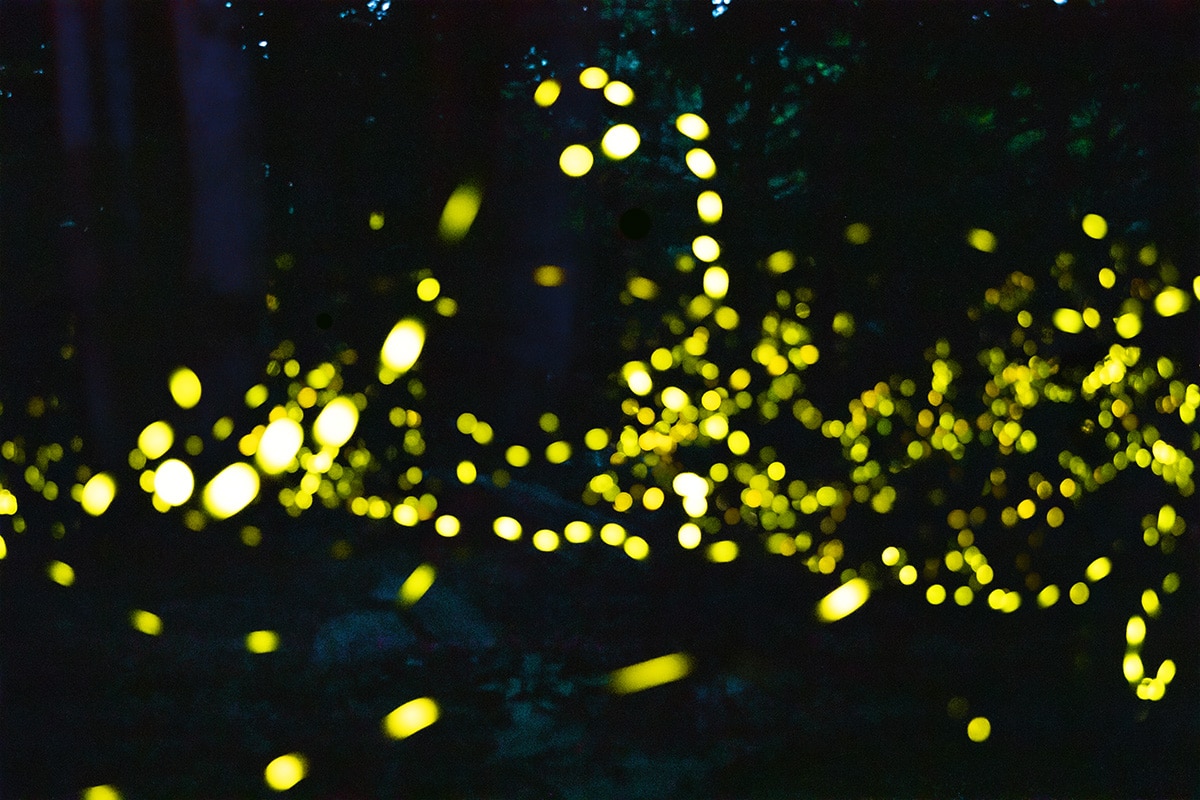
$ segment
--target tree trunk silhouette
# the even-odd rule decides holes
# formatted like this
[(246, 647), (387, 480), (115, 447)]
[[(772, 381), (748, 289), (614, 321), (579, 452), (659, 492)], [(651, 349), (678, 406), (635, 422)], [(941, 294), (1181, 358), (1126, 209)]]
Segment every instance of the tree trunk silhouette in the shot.
[[(237, 42), (237, 15), (219, 3), (179, 4), (167, 10), (132, 6), (118, 0), (95, 7), (65, 2), (54, 4), (60, 130), (64, 159), (62, 184), (65, 219), (59, 238), (86, 399), (85, 415), (98, 466), (122, 462), (140, 425), (171, 410), (164, 383), (171, 368), (182, 363), (194, 368), (205, 387), (200, 413), (216, 418), (248, 384), (254, 373), (253, 342), (265, 280), (261, 262), (262, 204), (254, 170), (249, 57)], [(169, 13), (175, 38), (164, 40), (159, 33)]]

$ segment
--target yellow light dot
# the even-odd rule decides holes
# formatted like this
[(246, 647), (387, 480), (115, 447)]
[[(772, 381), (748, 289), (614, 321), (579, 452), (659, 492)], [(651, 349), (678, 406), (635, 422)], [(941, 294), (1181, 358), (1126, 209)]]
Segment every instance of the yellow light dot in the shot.
[(710, 132), (708, 124), (700, 117), (693, 113), (685, 113), (676, 118), (675, 124), (678, 131), (689, 138), (699, 141), (707, 138)]
[(403, 608), (410, 608), (423, 597), (432, 585), (436, 577), (436, 570), (431, 564), (423, 563), (414, 569), (398, 590), (396, 598), (396, 602)]
[(1177, 518), (1177, 514), (1173, 506), (1168, 504), (1161, 507), (1158, 513), (1156, 523), (1156, 527), (1160, 532), (1165, 533), (1170, 532), (1174, 526)]
[(419, 282), (416, 288), (416, 292), (419, 299), (425, 302), (430, 302), (437, 298), (440, 292), (440, 283), (436, 278), (430, 277), (426, 277)]
[(693, 252), (698, 259), (704, 262), (711, 262), (716, 260), (720, 255), (720, 247), (716, 240), (706, 235), (702, 235), (697, 237), (693, 240), (692, 247)]
[(610, 81), (603, 87), (603, 93), (606, 100), (615, 105), (623, 107), (631, 104), (634, 100), (634, 92), (626, 83), (619, 81)]
[(556, 79), (548, 79), (542, 81), (538, 86), (534, 94), (534, 101), (538, 106), (543, 108), (551, 106), (559, 98), (561, 91), (561, 84)]
[(1135, 337), (1141, 332), (1142, 326), (1142, 322), (1140, 316), (1136, 313), (1128, 312), (1118, 316), (1115, 321), (1116, 332), (1123, 338), (1129, 339)]
[(162, 630), (162, 621), (160, 617), (148, 611), (142, 610), (133, 610), (130, 615), (131, 624), (133, 628), (147, 635), (156, 636), (161, 634)]
[(93, 786), (86, 789), (81, 793), (81, 800), (121, 800), (122, 796), (115, 786), (105, 784)]
[(578, 544), (588, 541), (592, 535), (592, 526), (585, 522), (576, 520), (568, 523), (564, 529), (564, 537), (569, 543)]
[(317, 417), (313, 425), (313, 439), (323, 446), (336, 448), (345, 444), (353, 434), (358, 422), (359, 416), (358, 406), (348, 397), (337, 397), (330, 401)]
[(900, 554), (899, 549), (893, 546), (889, 546), (883, 550), (881, 557), (882, 562), (886, 565), (892, 566), (898, 563), (900, 558)]
[(376, 231), (380, 230), (384, 227), (385, 219), (384, 214), (379, 212), (372, 212), (369, 216), (368, 222), (370, 229)]
[(169, 390), (175, 402), (183, 409), (189, 409), (193, 407), (199, 402), (202, 392), (201, 383), (195, 372), (186, 367), (179, 367), (170, 374), (169, 381)]
[(430, 698), (417, 698), (400, 706), (386, 716), (383, 721), (383, 728), (385, 733), (392, 738), (403, 739), (433, 724), (439, 717), (440, 711), (435, 701)]
[(531, 538), (533, 546), (538, 550), (544, 552), (550, 552), (556, 550), (559, 546), (559, 536), (555, 531), (548, 529), (542, 529), (535, 532)]
[(669, 386), (664, 389), (660, 395), (660, 399), (665, 408), (678, 412), (683, 410), (689, 403), (689, 398), (686, 392), (677, 387)]
[(161, 464), (154, 473), (154, 494), (163, 502), (170, 506), (176, 506), (181, 505), (191, 497), (194, 489), (194, 479), (191, 469), (183, 462), (176, 459), (169, 459)]
[(256, 654), (263, 654), (273, 652), (278, 649), (280, 639), (277, 632), (269, 630), (257, 630), (247, 634), (245, 638), (245, 644), (247, 651)]
[(262, 470), (268, 474), (278, 474), (288, 469), (302, 444), (304, 435), (300, 424), (289, 417), (284, 416), (276, 419), (267, 426), (260, 437), (255, 455), (256, 462)]
[(268, 399), (269, 391), (265, 385), (259, 384), (250, 389), (245, 393), (244, 400), (247, 407), (253, 409), (258, 407)]
[(533, 270), (532, 277), (535, 284), (545, 287), (553, 287), (562, 286), (566, 281), (566, 272), (562, 267), (555, 265), (540, 265)]
[(768, 270), (775, 274), (782, 274), (787, 272), (794, 268), (795, 264), (795, 256), (791, 251), (785, 250), (781, 250), (771, 253), (767, 258), (765, 264)]
[(686, 549), (694, 549), (699, 545), (702, 537), (701, 529), (694, 523), (689, 522), (683, 524), (679, 529), (677, 536), (680, 545)]
[(146, 426), (138, 436), (138, 447), (147, 458), (152, 460), (161, 457), (172, 446), (174, 438), (173, 430), (169, 424), (164, 421), (156, 421)]
[(1146, 633), (1146, 623), (1142, 617), (1134, 615), (1128, 620), (1126, 630), (1126, 637), (1128, 646), (1133, 647), (1139, 646), (1143, 643)]
[(971, 741), (979, 743), (986, 741), (989, 737), (991, 732), (991, 725), (989, 720), (985, 717), (975, 717), (968, 723), (967, 730), (968, 737)]
[(632, 665), (613, 671), (610, 676), (609, 689), (615, 694), (627, 694), (641, 691), (684, 678), (692, 671), (693, 663), (691, 657), (684, 653), (676, 653), (670, 655), (662, 656)]
[(645, 508), (652, 511), (661, 507), (665, 499), (665, 495), (661, 489), (657, 487), (651, 487), (643, 494), (642, 501)]
[(264, 773), (267, 785), (273, 790), (282, 792), (290, 789), (305, 777), (307, 769), (307, 761), (301, 753), (291, 753), (274, 758), (267, 766)]
[(707, 549), (706, 555), (709, 560), (714, 563), (727, 563), (736, 559), (740, 550), (736, 542), (728, 540), (713, 542)]
[(997, 244), (997, 239), (993, 233), (984, 229), (976, 228), (969, 231), (966, 238), (969, 245), (979, 251), (989, 253), (995, 251)]
[(53, 560), (47, 566), (47, 576), (54, 582), (62, 586), (70, 586), (74, 583), (75, 575), (73, 568), (69, 565), (61, 561)]
[(1055, 327), (1064, 332), (1069, 333), (1080, 333), (1084, 328), (1084, 320), (1082, 314), (1074, 309), (1064, 308), (1059, 308), (1054, 313), (1052, 317), (1052, 321)]
[(1134, 684), (1142, 680), (1144, 673), (1144, 664), (1139, 654), (1135, 651), (1130, 651), (1125, 654), (1122, 663), (1122, 670), (1124, 675), (1129, 683)]
[(642, 300), (652, 300), (658, 295), (659, 287), (655, 282), (642, 276), (632, 276), (627, 283), (627, 289), (632, 296)]
[(600, 534), (601, 541), (611, 546), (619, 546), (625, 541), (627, 534), (625, 530), (621, 525), (614, 523), (607, 523), (601, 527)]
[(585, 445), (588, 449), (596, 451), (602, 450), (607, 447), (610, 439), (609, 434), (606, 430), (598, 428), (594, 428), (587, 431), (584, 438)]
[(570, 459), (572, 451), (569, 443), (565, 441), (557, 441), (548, 445), (545, 451), (545, 456), (547, 461), (552, 464), (560, 464), (565, 462)]
[(716, 165), (710, 154), (702, 148), (694, 148), (685, 155), (685, 161), (690, 171), (698, 177), (702, 179), (710, 179), (716, 175)]
[(520, 538), (522, 528), (519, 522), (513, 517), (502, 516), (495, 519), (493, 529), (497, 536), (510, 541), (514, 541)]
[(863, 578), (854, 578), (835, 589), (819, 601), (817, 605), (817, 615), (820, 620), (826, 622), (832, 622), (843, 618), (854, 612), (864, 604), (870, 595), (870, 586)]
[(816, 495), (817, 502), (822, 506), (827, 507), (831, 507), (837, 504), (840, 496), (838, 490), (831, 486), (822, 486), (817, 490)]
[(572, 144), (565, 148), (560, 155), (559, 161), (560, 169), (570, 177), (580, 177), (590, 171), (594, 163), (594, 156), (586, 146), (579, 144)]
[(1160, 601), (1156, 592), (1152, 589), (1147, 589), (1142, 593), (1141, 600), (1141, 605), (1149, 617), (1157, 617), (1161, 611)]
[(1112, 567), (1112, 563), (1110, 559), (1106, 557), (1099, 557), (1090, 563), (1086, 569), (1085, 574), (1088, 581), (1095, 582), (1100, 580), (1107, 576), (1110, 572)]
[(723, 214), (723, 203), (722, 199), (718, 193), (714, 191), (706, 191), (697, 196), (697, 211), (700, 218), (704, 223), (713, 224), (719, 222)]
[(479, 444), (485, 445), (491, 443), (494, 436), (494, 432), (491, 426), (485, 422), (480, 422), (471, 433), (472, 438)]
[(843, 233), (848, 242), (854, 245), (861, 245), (867, 243), (871, 237), (871, 229), (866, 223), (859, 222), (848, 225)]
[[(86, 512), (93, 516), (99, 516), (105, 512), (115, 497), (116, 487), (112, 477), (107, 473), (98, 473), (90, 478), (84, 486), (80, 498), (81, 505)], [(15, 512), (15, 502), (12, 502), (13, 509)]]
[(636, 536), (631, 536), (625, 540), (622, 546), (624, 551), (627, 556), (634, 560), (643, 560), (649, 556), (649, 545), (643, 538)]
[(1075, 605), (1080, 605), (1087, 601), (1090, 595), (1090, 591), (1087, 585), (1081, 582), (1074, 583), (1069, 591), (1069, 598)]
[(1089, 213), (1082, 218), (1082, 228), (1085, 234), (1091, 238), (1099, 240), (1105, 237), (1107, 233), (1108, 227), (1107, 221), (1099, 215), (1093, 213)]
[(477, 470), (474, 464), (469, 461), (461, 461), (456, 468), (456, 476), (461, 483), (465, 485), (474, 483), (477, 477)]
[(638, 132), (633, 126), (623, 123), (612, 126), (604, 135), (601, 142), (601, 148), (607, 157), (614, 160), (621, 160), (634, 153), (640, 144), (640, 136)]
[(652, 390), (652, 380), (643, 362), (629, 362), (622, 368), (622, 374), (630, 390), (636, 395), (645, 396)]
[(456, 516), (450, 515), (440, 515), (435, 521), (435, 529), (438, 534), (447, 538), (455, 536), (460, 532), (460, 523)]
[(205, 488), (203, 495), (203, 503), (207, 512), (216, 519), (228, 518), (244, 508), (257, 496), (260, 486), (258, 473), (249, 465), (244, 463), (235, 463), (225, 468), (214, 477)]
[(1174, 316), (1187, 310), (1190, 304), (1190, 298), (1184, 291), (1176, 287), (1168, 286), (1155, 297), (1154, 304), (1156, 312), (1161, 316), (1166, 317)]
[(480, 204), (484, 198), (484, 192), (473, 184), (463, 184), (450, 193), (450, 196), (442, 210), (442, 218), (438, 223), (438, 234), (446, 242), (461, 241), (467, 234), (479, 211)]
[(707, 268), (703, 277), (703, 286), (705, 294), (709, 297), (715, 299), (721, 299), (725, 297), (728, 291), (729, 285), (729, 276), (724, 268), (717, 266)]
[(589, 89), (602, 89), (608, 82), (608, 75), (606, 71), (598, 67), (593, 66), (584, 69), (579, 76), (579, 81), (582, 86)]
[(926, 589), (926, 600), (932, 605), (940, 605), (945, 601), (947, 594), (945, 587), (939, 584), (933, 584)]
[(423, 324), (415, 319), (408, 318), (398, 322), (388, 334), (381, 349), (380, 359), (382, 365), (394, 375), (401, 375), (413, 367), (418, 359), (424, 343), (425, 331)]
[(733, 431), (727, 438), (727, 445), (731, 453), (738, 456), (744, 455), (749, 451), (750, 445), (750, 440), (747, 434), (742, 431)]
[(969, 586), (959, 586), (954, 593), (954, 599), (955, 603), (961, 606), (969, 605), (974, 600), (974, 592)]
[(1060, 596), (1060, 591), (1057, 586), (1052, 584), (1043, 588), (1037, 595), (1037, 604), (1042, 608), (1047, 608), (1054, 605), (1058, 600)]
[(505, 456), (506, 460), (511, 466), (520, 468), (528, 465), (531, 459), (531, 454), (528, 448), (521, 445), (512, 445), (506, 449)]
[(911, 585), (916, 582), (918, 575), (916, 568), (910, 564), (902, 567), (898, 573), (898, 578), (903, 585)]

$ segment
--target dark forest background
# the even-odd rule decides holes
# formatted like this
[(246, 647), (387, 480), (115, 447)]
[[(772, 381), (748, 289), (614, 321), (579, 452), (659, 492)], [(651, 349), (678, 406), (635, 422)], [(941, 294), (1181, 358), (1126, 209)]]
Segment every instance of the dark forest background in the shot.
[[(1069, 586), (1097, 554), (1113, 555), (1114, 573), (1086, 603), (1002, 615), (983, 607), (931, 607), (916, 590), (882, 590), (849, 619), (824, 626), (811, 609), (839, 581), (764, 551), (749, 529), (736, 562), (716, 565), (671, 544), (679, 520), (632, 515), (654, 551), (644, 563), (597, 543), (547, 554), (491, 536), (491, 519), (502, 513), (558, 530), (571, 518), (607, 519), (579, 499), (595, 465), (581, 456), (510, 489), (458, 486), (449, 475), (474, 452), (454, 428), (463, 411), (490, 421), (501, 441), (545, 446), (541, 414), (556, 413), (564, 438), (579, 442), (590, 427), (621, 428), (621, 365), (670, 340), (664, 321), (698, 280), (671, 267), (696, 233), (695, 192), (672, 121), (685, 110), (704, 115), (726, 213), (718, 235), (734, 288), (729, 301), (753, 328), (780, 288), (811, 287), (817, 306), (854, 313), (853, 338), (822, 332), (822, 370), (805, 388), (815, 405), (837, 409), (877, 381), (929, 372), (927, 349), (944, 337), (963, 358), (1010, 343), (1010, 324), (967, 313), (1019, 269), (1047, 287), (1028, 302), (1042, 316), (1076, 298), (1053, 270), (1058, 253), (1074, 252), (1081, 282), (1128, 250), (1153, 244), (1187, 290), (1200, 270), (1200, 16), (1190, 4), (1096, 2), (833, 3), (733, 2), (372, 3), (0, 4), (0, 442), (0, 481), (20, 507), (0, 518), (0, 797), (235, 797), (264, 795), (263, 767), (282, 753), (304, 752), (310, 772), (292, 793), (322, 797), (1194, 796), (1200, 789), (1200, 553), (1197, 505), (1142, 470), (1091, 493), (1044, 555), (1047, 580)], [(398, 318), (424, 316), (428, 342), (401, 404), (420, 409), (426, 446), (418, 462), (465, 531), (453, 540), (330, 508), (286, 514), (273, 484), (240, 517), (196, 531), (151, 507), (126, 459), (143, 426), (159, 418), (202, 438), (227, 414), (242, 433), (262, 420), (242, 396), (260, 380), (286, 401), (281, 362), (336, 363), (348, 391), (373, 384), (376, 350)], [(945, 458), (907, 473), (906, 503), (842, 537), (872, 559), (887, 542), (922, 547), (947, 514), (938, 489), (969, 498), (992, 465), (985, 455), (957, 466)], [(1173, 657), (1179, 672), (1161, 702), (1140, 701), (1120, 672), (1127, 619), (1167, 572), (1182, 578), (1147, 639), (1147, 666)], [(558, 155), (569, 142), (595, 142), (613, 120), (635, 124), (643, 139), (637, 155), (573, 181), (559, 171)], [(1198, 382), (1196, 310), (1167, 319), (1147, 315), (1137, 344), (1178, 364), (1178, 380)], [(686, 680), (623, 698), (603, 691), (611, 669), (680, 650), (697, 664)], [(796, 474), (832, 480), (844, 466), (839, 452), (760, 417), (752, 433), (789, 454)], [(104, 517), (88, 518), (66, 494), (81, 469), (118, 471), (123, 488)], [(467, 238), (448, 244), (437, 235), (445, 198), (466, 181), (483, 187), (484, 202)], [(403, 742), (383, 737), (378, 721), (402, 701), (434, 696), (443, 718)], [(361, 490), (395, 483), (395, 429), (364, 414), (357, 436), (382, 464)], [(1187, 523), (1172, 553), (1144, 547), (1140, 518), (1170, 501)], [(401, 615), (390, 598), (418, 563), (436, 564), (442, 594)], [(1116, 341), (1112, 333), (1044, 341), (1046, 354), (1089, 369)], [(635, 104), (619, 110), (575, 80), (591, 64), (634, 87)], [(181, 413), (166, 390), (166, 375), (184, 363), (203, 379), (201, 405)], [(1082, 448), (1073, 407), (1036, 416), (1040, 437)], [(33, 489), (27, 468), (55, 443), (60, 499)], [(198, 480), (237, 457), (234, 437), (191, 453)], [(431, 274), (458, 306), (450, 317), (417, 300), (413, 286)], [(240, 638), (258, 628), (280, 632), (280, 650), (252, 656)], [(761, 260), (788, 247), (800, 265), (783, 279), (762, 274)], [(647, 302), (621, 300), (632, 274), (653, 278), (660, 294)], [(564, 287), (534, 286), (530, 270), (547, 262), (568, 270)], [(555, 76), (565, 89), (551, 110), (531, 102), (537, 83)], [(158, 637), (131, 628), (130, 609), (149, 609), (164, 621)], [(964, 232), (978, 226), (997, 235), (995, 254), (965, 247)], [(964, 729), (976, 715), (991, 719), (992, 737), (975, 744)], [(73, 564), (73, 586), (47, 580), (47, 562)], [(1086, 213), (1109, 221), (1104, 241), (1082, 235)], [(1195, 423), (1178, 428), (1180, 452), (1197, 453)], [(847, 244), (847, 224), (870, 224), (868, 245)], [(746, 341), (729, 335), (724, 358), (748, 361)], [(1020, 467), (1054, 473), (1056, 451)], [(1122, 277), (1160, 287), (1166, 278), (1149, 270)], [(244, 526), (261, 530), (261, 544), (246, 547)]]

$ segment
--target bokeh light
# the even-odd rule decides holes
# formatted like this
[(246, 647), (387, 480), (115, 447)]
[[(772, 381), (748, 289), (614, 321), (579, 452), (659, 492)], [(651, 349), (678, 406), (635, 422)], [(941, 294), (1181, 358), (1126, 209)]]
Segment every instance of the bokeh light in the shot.
[(196, 373), (186, 367), (179, 367), (170, 374), (168, 381), (169, 389), (173, 399), (180, 408), (187, 409), (193, 408), (199, 401), (202, 393), (201, 383)]
[(290, 789), (306, 777), (308, 767), (307, 760), (301, 753), (290, 753), (285, 755), (281, 755), (270, 761), (264, 771), (265, 782), (270, 789), (281, 792)]
[(677, 130), (685, 136), (698, 141), (706, 139), (709, 135), (709, 127), (703, 118), (693, 113), (684, 113), (677, 117), (675, 123)]
[(559, 165), (564, 174), (570, 177), (580, 177), (587, 174), (591, 169), (594, 163), (594, 157), (592, 153), (586, 146), (579, 144), (573, 144), (566, 147), (562, 152), (559, 159)]
[(437, 704), (432, 698), (423, 697), (406, 702), (388, 714), (383, 721), (384, 732), (390, 737), (396, 739), (404, 739), (433, 724), (439, 718), (440, 710)]

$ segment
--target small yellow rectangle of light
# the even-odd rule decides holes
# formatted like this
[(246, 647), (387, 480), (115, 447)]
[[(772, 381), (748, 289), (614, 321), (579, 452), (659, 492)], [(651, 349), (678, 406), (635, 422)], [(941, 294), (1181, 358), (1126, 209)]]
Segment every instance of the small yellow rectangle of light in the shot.
[(685, 678), (693, 669), (693, 660), (687, 653), (675, 653), (652, 659), (615, 670), (611, 673), (609, 689), (616, 694), (629, 694)]
[(279, 646), (280, 638), (277, 632), (269, 630), (257, 630), (247, 634), (245, 638), (245, 644), (247, 651), (256, 654), (263, 654), (273, 652), (277, 650)]
[(155, 636), (160, 635), (162, 631), (162, 623), (161, 618), (151, 612), (143, 610), (133, 610), (130, 615), (130, 619), (132, 627), (141, 632), (148, 635)]
[(439, 223), (439, 234), (444, 242), (457, 242), (464, 238), (472, 225), (480, 207), (482, 198), (482, 191), (478, 186), (468, 183), (458, 186), (452, 193), (445, 205)]
[(383, 727), (386, 734), (394, 739), (403, 739), (436, 722), (439, 716), (439, 708), (433, 699), (425, 697), (415, 699), (403, 704), (387, 715), (383, 721)]
[(401, 586), (396, 598), (399, 605), (405, 608), (413, 606), (428, 590), (432, 585), (436, 577), (436, 568), (427, 562), (418, 566), (414, 570)]
[(832, 622), (843, 618), (854, 612), (864, 604), (870, 595), (870, 587), (866, 580), (859, 578), (853, 578), (828, 594), (818, 602), (816, 612), (819, 619), (824, 622)]

